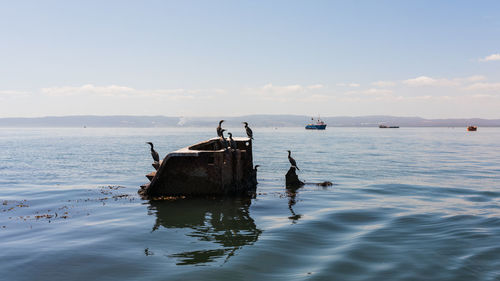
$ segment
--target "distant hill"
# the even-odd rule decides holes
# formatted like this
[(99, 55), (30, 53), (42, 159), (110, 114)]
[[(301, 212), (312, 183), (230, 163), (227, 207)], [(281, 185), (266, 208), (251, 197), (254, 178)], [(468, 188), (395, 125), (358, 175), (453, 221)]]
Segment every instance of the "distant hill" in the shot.
[[(298, 115), (251, 115), (236, 117), (177, 117), (155, 116), (127, 116), (73, 116), (51, 117), (27, 118), (0, 118), (0, 127), (111, 127), (214, 127), (220, 119), (227, 119), (226, 125), (231, 126), (239, 125), (242, 121), (247, 121), (254, 127), (302, 127), (311, 121), (310, 116)], [(472, 125), (487, 127), (500, 127), (500, 119), (481, 119), (477, 118), (469, 119), (426, 119), (418, 117), (375, 116), (341, 117), (327, 117), (321, 118), (327, 123), (329, 127), (374, 127), (380, 124), (391, 125), (395, 125), (403, 127), (461, 127)]]

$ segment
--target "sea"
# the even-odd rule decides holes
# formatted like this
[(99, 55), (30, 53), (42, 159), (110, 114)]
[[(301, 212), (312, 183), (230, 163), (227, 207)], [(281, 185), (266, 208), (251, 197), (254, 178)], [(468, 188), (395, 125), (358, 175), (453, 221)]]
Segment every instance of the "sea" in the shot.
[[(170, 152), (215, 136), (215, 128), (0, 128), (0, 280), (322, 280), (500, 280), (500, 128), (479, 127), (477, 132), (467, 132), (465, 127), (377, 129), (328, 127), (325, 131), (313, 131), (302, 128), (254, 128), (253, 155), (255, 164), (259, 164), (257, 192), (253, 198), (186, 198), (152, 201), (142, 199), (136, 192), (149, 180), (144, 176), (153, 171), (151, 153), (146, 142), (152, 141), (162, 158)], [(286, 150), (291, 150), (299, 168), (298, 177), (307, 184), (294, 190), (285, 188), (285, 175), (290, 166)], [(245, 136), (243, 127), (228, 127), (234, 136)], [(333, 182), (331, 186), (315, 185), (325, 181)]]

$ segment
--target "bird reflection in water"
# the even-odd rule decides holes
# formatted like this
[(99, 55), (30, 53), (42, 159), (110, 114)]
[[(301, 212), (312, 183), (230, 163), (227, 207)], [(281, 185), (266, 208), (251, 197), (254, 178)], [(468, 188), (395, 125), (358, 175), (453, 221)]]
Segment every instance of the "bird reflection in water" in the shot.
[[(249, 209), (251, 202), (251, 198), (245, 199), (230, 198), (222, 199), (203, 199), (184, 199), (165, 201), (150, 201), (150, 211), (156, 215), (156, 221), (152, 231), (156, 231), (162, 227), (169, 229), (190, 229), (186, 236), (193, 238), (199, 241), (193, 244), (191, 241), (185, 240), (186, 247), (204, 247), (205, 249), (189, 250), (184, 252), (168, 255), (179, 260), (176, 265), (201, 265), (209, 262), (213, 262), (223, 257), (225, 262), (239, 250), (244, 246), (251, 245), (257, 241), (259, 236), (263, 232), (256, 225), (249, 213)], [(209, 245), (210, 249), (205, 248)]]
[(286, 193), (288, 197), (288, 207), (291, 213), (291, 216), (287, 217), (292, 221), (293, 224), (297, 223), (297, 221), (303, 216), (300, 214), (296, 214), (292, 208), (296, 203), (297, 202), (296, 197), (298, 193), (298, 189), (302, 188), (300, 187), (302, 186), (290, 186), (286, 187)]

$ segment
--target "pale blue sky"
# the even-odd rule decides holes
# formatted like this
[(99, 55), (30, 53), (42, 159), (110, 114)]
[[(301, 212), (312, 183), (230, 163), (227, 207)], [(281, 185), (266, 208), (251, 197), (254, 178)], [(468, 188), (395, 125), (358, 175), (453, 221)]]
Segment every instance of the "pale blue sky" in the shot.
[(0, 1), (0, 117), (95, 114), (100, 115), (157, 115), (178, 116), (268, 114), (301, 114), (329, 116), (347, 115), (352, 116), (380, 114), (439, 118), (452, 117), (500, 118), (500, 1)]

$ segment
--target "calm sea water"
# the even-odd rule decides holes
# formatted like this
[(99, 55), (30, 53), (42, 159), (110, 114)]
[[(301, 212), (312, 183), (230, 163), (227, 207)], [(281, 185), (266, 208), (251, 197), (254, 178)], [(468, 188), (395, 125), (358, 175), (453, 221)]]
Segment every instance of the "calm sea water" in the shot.
[[(215, 128), (157, 129), (3, 129), (0, 134), (0, 280), (500, 280), (500, 128), (479, 128), (477, 132), (466, 132), (464, 128), (329, 128), (325, 131), (307, 131), (303, 129), (254, 129), (254, 162), (261, 165), (258, 175), (258, 193), (255, 199), (189, 199), (155, 202), (140, 199), (137, 194), (138, 187), (148, 181), (144, 176), (152, 170), (147, 140), (154, 142), (160, 155), (208, 138), (215, 134)], [(286, 153), (290, 149), (300, 169), (299, 177), (307, 182), (333, 181), (334, 185), (329, 187), (308, 185), (296, 190), (285, 190), (284, 176), (289, 166)], [(243, 128), (229, 128), (236, 136), (244, 134)]]

